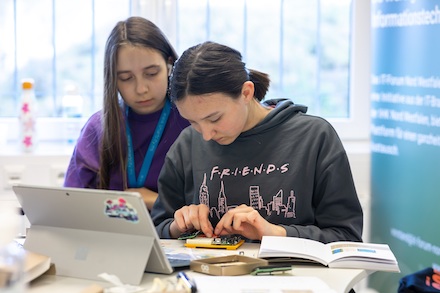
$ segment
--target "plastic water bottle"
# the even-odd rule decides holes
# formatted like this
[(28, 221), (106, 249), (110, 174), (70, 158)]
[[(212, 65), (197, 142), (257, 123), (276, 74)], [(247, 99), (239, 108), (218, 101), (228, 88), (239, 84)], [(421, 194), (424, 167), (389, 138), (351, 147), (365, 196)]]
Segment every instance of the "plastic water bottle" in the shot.
[(35, 149), (37, 142), (36, 122), (37, 108), (34, 89), (34, 81), (31, 79), (26, 79), (22, 81), (22, 93), (20, 106), (19, 113), (20, 131), (19, 140), (21, 147), (24, 152), (31, 152)]
[(16, 242), (14, 240), (18, 233), (18, 215), (15, 208), (2, 206), (4, 207), (0, 207), (0, 293), (24, 293), (27, 286), (24, 279), (25, 250)]
[(75, 144), (80, 132), (81, 126), (77, 120), (82, 117), (83, 107), (83, 97), (79, 93), (77, 87), (73, 85), (70, 85), (65, 88), (65, 94), (62, 99), (62, 115), (65, 119), (65, 125), (66, 129), (65, 129), (64, 133), (67, 143), (72, 145)]

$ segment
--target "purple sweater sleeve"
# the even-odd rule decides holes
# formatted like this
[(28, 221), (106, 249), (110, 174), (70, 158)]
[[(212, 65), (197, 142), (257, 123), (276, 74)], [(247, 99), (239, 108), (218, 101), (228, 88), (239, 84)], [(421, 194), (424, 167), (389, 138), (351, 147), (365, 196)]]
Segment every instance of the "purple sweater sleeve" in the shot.
[(97, 188), (97, 173), (99, 169), (99, 139), (101, 132), (100, 111), (91, 116), (82, 129), (73, 152), (65, 177), (64, 187)]

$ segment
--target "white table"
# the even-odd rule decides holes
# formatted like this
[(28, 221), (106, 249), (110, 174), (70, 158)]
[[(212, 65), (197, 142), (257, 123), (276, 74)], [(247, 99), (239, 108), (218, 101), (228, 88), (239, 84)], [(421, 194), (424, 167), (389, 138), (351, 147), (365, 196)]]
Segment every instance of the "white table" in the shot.
[[(295, 276), (310, 276), (317, 277), (326, 283), (336, 292), (348, 292), (355, 285), (363, 279), (373, 272), (360, 269), (334, 269), (313, 265), (294, 265), (292, 269), (291, 274)], [(85, 289), (94, 284), (107, 288), (112, 286), (111, 284), (101, 281), (74, 278), (62, 276), (50, 275), (44, 275), (31, 282), (27, 292), (32, 293), (53, 293), (57, 292), (70, 293), (83, 293)], [(237, 251), (233, 250), (231, 251), (221, 250), (220, 254), (236, 254), (241, 250), (246, 256), (257, 257), (259, 244), (251, 243), (245, 243)], [(170, 279), (172, 281), (176, 280), (175, 274), (169, 275), (165, 275), (145, 273), (140, 286), (148, 289), (152, 286), (154, 278), (160, 278), (164, 280)], [(161, 244), (165, 249), (170, 248), (180, 249), (179, 247), (183, 248), (183, 242), (178, 240), (161, 240)], [(190, 271), (186, 271), (191, 278), (200, 273)], [(208, 250), (211, 252), (214, 250)]]

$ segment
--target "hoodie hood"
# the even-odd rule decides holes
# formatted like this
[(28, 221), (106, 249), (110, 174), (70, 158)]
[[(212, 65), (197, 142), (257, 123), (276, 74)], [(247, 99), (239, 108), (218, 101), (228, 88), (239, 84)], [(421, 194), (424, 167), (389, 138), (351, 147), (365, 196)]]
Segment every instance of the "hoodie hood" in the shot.
[(296, 104), (290, 100), (286, 99), (273, 99), (262, 102), (263, 106), (274, 108), (261, 122), (251, 129), (247, 131), (242, 133), (239, 137), (245, 137), (268, 131), (282, 123), (286, 120), (299, 113), (303, 113), (303, 114), (307, 112), (307, 106)]

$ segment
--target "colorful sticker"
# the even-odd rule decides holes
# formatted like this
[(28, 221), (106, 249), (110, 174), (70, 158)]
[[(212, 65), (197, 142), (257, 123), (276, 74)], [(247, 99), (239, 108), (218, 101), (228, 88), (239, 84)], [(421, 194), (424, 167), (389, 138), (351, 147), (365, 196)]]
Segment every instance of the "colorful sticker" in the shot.
[(124, 198), (120, 198), (116, 199), (107, 199), (105, 203), (105, 214), (110, 217), (117, 218), (122, 218), (134, 223), (137, 223), (139, 219), (137, 211), (128, 203), (126, 201)]

